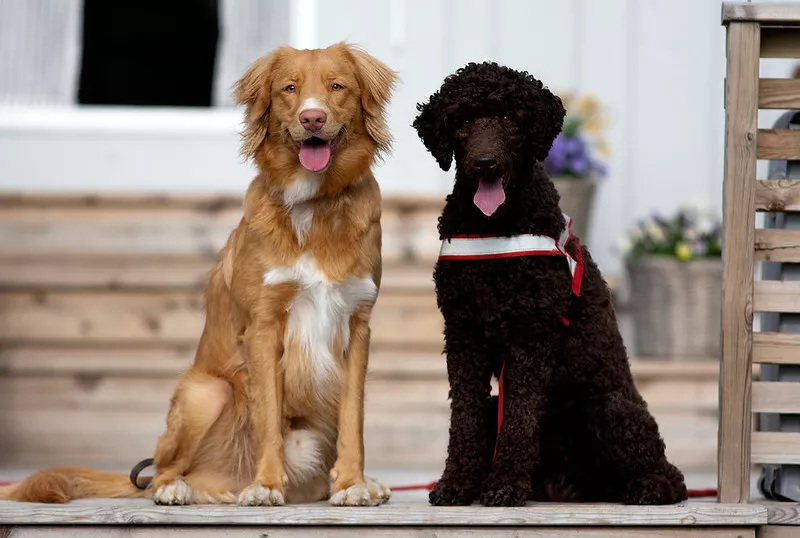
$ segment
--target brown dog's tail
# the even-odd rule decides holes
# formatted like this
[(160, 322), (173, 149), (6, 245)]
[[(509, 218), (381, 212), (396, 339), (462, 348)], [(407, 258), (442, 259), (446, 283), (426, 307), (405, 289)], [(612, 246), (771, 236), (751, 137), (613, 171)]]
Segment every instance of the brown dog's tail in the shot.
[(146, 491), (134, 486), (128, 475), (120, 473), (112, 473), (77, 467), (59, 467), (37, 471), (18, 483), (0, 487), (0, 499), (23, 502), (64, 503), (74, 499), (89, 498), (141, 498), (146, 496)]

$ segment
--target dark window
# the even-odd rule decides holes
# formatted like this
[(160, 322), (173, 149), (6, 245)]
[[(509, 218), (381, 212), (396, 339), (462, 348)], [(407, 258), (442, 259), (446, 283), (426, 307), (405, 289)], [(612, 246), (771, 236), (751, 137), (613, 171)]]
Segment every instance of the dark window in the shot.
[(217, 0), (84, 0), (83, 47), (78, 99), (80, 104), (166, 106), (212, 106), (212, 89), (219, 32), (219, 12)]

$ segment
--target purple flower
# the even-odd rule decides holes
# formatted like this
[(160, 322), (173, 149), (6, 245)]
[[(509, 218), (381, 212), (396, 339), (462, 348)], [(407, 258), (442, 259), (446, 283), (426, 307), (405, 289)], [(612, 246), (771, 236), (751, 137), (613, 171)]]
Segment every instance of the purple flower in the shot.
[(691, 247), (693, 253), (698, 256), (702, 256), (706, 255), (708, 251), (708, 247), (705, 241), (701, 240), (697, 240), (692, 242)]
[(567, 153), (573, 156), (583, 153), (583, 149), (582, 141), (577, 137), (570, 137), (565, 139), (564, 144)]
[(581, 176), (587, 173), (589, 168), (589, 161), (584, 156), (580, 156), (571, 159), (570, 164), (572, 171), (577, 175)]

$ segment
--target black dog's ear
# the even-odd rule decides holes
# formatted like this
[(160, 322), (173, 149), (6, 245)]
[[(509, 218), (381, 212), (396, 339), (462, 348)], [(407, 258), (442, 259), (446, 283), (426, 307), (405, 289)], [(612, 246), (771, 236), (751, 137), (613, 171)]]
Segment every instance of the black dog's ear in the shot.
[(545, 87), (540, 87), (532, 96), (530, 124), (531, 128), (531, 138), (534, 149), (534, 156), (537, 161), (544, 161), (548, 155), (555, 139), (561, 131), (566, 113), (565, 109), (560, 98)]
[(437, 93), (432, 96), (427, 104), (417, 104), (418, 115), (412, 124), (426, 148), (434, 156), (442, 170), (448, 171), (451, 165), (454, 151), (451, 141), (450, 134), (447, 130), (445, 120), (443, 107), (439, 101), (439, 94)]

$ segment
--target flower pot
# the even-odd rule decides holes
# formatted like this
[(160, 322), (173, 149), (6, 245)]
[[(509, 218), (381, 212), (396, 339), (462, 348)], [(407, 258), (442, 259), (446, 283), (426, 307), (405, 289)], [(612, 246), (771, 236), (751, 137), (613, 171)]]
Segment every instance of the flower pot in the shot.
[(561, 211), (573, 219), (573, 233), (580, 239), (583, 244), (587, 244), (587, 238), (597, 181), (591, 178), (580, 179), (565, 177), (553, 177), (552, 180), (560, 196), (560, 205)]
[(627, 265), (634, 325), (635, 355), (642, 358), (719, 358), (721, 351), (722, 267), (721, 259), (702, 259), (683, 262), (667, 256), (652, 256), (628, 260)]

